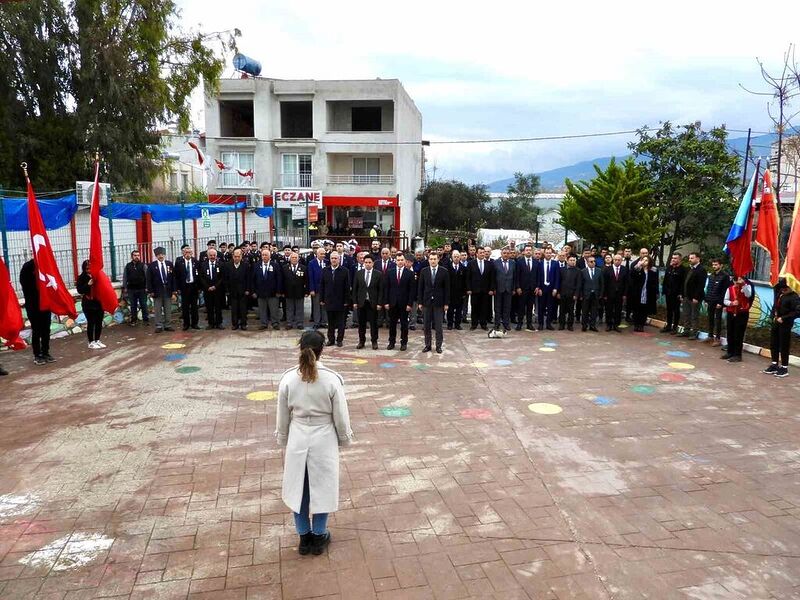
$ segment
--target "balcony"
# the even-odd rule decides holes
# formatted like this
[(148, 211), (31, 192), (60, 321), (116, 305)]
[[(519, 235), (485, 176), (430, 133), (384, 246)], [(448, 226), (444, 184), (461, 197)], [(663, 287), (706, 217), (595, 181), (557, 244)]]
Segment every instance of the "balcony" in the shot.
[(311, 188), (313, 179), (312, 173), (285, 173), (281, 175), (281, 184), (283, 188)]
[(375, 174), (367, 175), (343, 174), (329, 174), (327, 177), (327, 184), (370, 185), (380, 185), (382, 184), (391, 185), (395, 183), (395, 176), (392, 174), (383, 174), (379, 175)]

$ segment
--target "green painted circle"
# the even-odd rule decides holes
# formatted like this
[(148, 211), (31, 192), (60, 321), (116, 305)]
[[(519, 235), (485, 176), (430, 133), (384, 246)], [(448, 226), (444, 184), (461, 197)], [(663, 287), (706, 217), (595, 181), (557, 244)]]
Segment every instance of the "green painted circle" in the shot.
[(411, 410), (406, 407), (400, 407), (388, 406), (380, 408), (380, 412), (382, 416), (390, 418), (402, 418), (411, 416)]
[(635, 393), (647, 395), (652, 395), (655, 391), (655, 387), (648, 385), (635, 385), (631, 387), (631, 391)]
[(195, 373), (201, 370), (201, 367), (193, 366), (182, 366), (184, 367), (179, 367), (175, 369), (176, 372), (182, 374), (188, 374)]

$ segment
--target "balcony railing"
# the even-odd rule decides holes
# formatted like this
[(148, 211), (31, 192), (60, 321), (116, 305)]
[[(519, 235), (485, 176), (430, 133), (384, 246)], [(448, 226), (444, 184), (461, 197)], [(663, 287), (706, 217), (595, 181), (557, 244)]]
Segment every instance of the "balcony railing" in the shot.
[(281, 174), (282, 187), (289, 188), (310, 188), (312, 185), (312, 181), (313, 177), (311, 173), (296, 173), (286, 174)]
[(344, 174), (329, 174), (327, 178), (328, 184), (352, 184), (356, 185), (395, 184), (395, 175), (366, 175)]

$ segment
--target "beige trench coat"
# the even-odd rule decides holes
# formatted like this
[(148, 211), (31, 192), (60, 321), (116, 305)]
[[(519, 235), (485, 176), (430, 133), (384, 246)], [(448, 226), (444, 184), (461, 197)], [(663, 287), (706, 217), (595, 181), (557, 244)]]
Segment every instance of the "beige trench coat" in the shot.
[(285, 447), (285, 460), (282, 489), (282, 499), (289, 509), (296, 513), (300, 512), (306, 468), (309, 476), (310, 506), (309, 513), (314, 514), (335, 512), (338, 508), (339, 498), (339, 446), (349, 444), (353, 436), (350, 423), (342, 376), (317, 361), (318, 379), (313, 383), (303, 382), (297, 366), (283, 373), (279, 384), (275, 434), (278, 444)]

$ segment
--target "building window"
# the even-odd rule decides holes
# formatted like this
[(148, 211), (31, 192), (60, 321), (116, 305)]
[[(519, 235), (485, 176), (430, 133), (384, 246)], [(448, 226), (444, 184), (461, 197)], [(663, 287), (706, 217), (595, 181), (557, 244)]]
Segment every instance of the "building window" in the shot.
[(378, 183), (380, 179), (380, 158), (374, 157), (353, 157), (353, 184), (360, 184)]
[(237, 188), (253, 186), (253, 178), (243, 177), (237, 171), (244, 173), (252, 170), (254, 166), (254, 154), (250, 153), (222, 152), (222, 162), (226, 165), (226, 170), (222, 172), (222, 185), (219, 187), (233, 187)]
[(178, 191), (178, 173), (172, 170), (169, 175), (169, 187), (170, 191), (174, 192)]
[(287, 187), (310, 188), (312, 184), (312, 155), (308, 154), (282, 154), (282, 159), (281, 182), (282, 187)]
[(382, 111), (380, 106), (355, 106), (351, 108), (352, 131), (357, 132), (382, 131)]
[(187, 192), (191, 191), (190, 190), (189, 180), (189, 176), (186, 172), (181, 174), (182, 182), (182, 189)]
[(313, 124), (312, 101), (285, 101), (280, 103), (281, 117), (281, 137), (293, 139), (308, 139), (313, 138)]
[(245, 101), (219, 101), (220, 133), (222, 137), (254, 137), (254, 112), (252, 99)]

